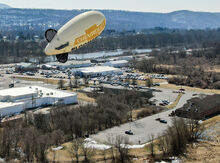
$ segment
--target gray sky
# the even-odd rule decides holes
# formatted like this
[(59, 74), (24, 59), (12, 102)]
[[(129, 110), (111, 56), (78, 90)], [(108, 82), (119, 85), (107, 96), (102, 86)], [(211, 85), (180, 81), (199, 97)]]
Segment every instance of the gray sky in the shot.
[(220, 12), (220, 0), (0, 0), (0, 3), (4, 3), (16, 8), (36, 8), (69, 9), (107, 9), (128, 10), (132, 11), (153, 12), (169, 12), (179, 10), (184, 10), (203, 11), (216, 12)]

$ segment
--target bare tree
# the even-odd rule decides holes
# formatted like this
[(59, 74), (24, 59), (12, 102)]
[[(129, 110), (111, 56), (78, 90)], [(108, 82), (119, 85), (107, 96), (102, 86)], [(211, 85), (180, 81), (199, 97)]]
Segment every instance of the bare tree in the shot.
[(186, 148), (187, 144), (195, 141), (200, 137), (203, 131), (203, 130), (197, 121), (193, 120), (187, 121), (181, 118), (173, 118), (172, 121), (172, 126), (169, 126), (165, 132), (164, 134), (165, 136), (163, 140), (166, 148), (164, 148), (164, 153), (165, 151), (172, 154), (173, 155), (178, 155), (184, 152)]
[(150, 142), (150, 146), (149, 146), (152, 158), (153, 157), (155, 156), (154, 150), (155, 146), (154, 139), (154, 134), (151, 134), (149, 137)]
[(73, 85), (70, 77), (69, 82), (69, 88), (72, 89), (73, 87)]
[(117, 150), (119, 155), (117, 159), (117, 162), (123, 163), (127, 163), (131, 162), (131, 158), (130, 158), (128, 145), (129, 143), (128, 138), (120, 135), (117, 135), (116, 138), (115, 147)]
[(82, 150), (84, 158), (84, 162), (83, 160), (84, 163), (88, 163), (92, 162), (92, 157), (94, 154), (94, 149), (90, 148), (85, 145), (86, 142), (84, 141), (82, 144)]
[(102, 152), (104, 163), (107, 163), (107, 157), (106, 159), (107, 150), (105, 149), (103, 149)]
[(69, 153), (72, 159), (72, 163), (73, 162), (79, 163), (79, 156), (80, 152), (79, 154), (81, 147), (82, 149), (83, 140), (79, 138), (80, 139), (73, 139), (71, 143), (71, 148), (69, 149)]
[(149, 77), (146, 81), (146, 86), (150, 88), (151, 87), (153, 83), (152, 78)]
[(157, 145), (160, 150), (163, 151), (163, 155), (165, 155), (167, 153), (167, 149), (168, 147), (166, 143), (167, 141), (166, 142), (166, 137), (163, 135), (159, 136), (158, 135), (159, 139), (158, 144)]
[(64, 87), (64, 80), (60, 79), (58, 83), (58, 87), (59, 89), (63, 89)]
[(115, 136), (113, 134), (109, 134), (108, 136), (107, 134), (107, 140), (109, 141), (107, 141), (110, 146), (111, 146), (110, 150), (111, 154), (111, 158), (113, 163), (116, 162), (117, 155), (116, 150), (114, 150), (116, 139), (115, 141)]

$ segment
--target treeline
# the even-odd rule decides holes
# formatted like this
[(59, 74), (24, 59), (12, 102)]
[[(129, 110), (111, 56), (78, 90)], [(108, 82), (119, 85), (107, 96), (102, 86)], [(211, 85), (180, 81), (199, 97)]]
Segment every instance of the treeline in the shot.
[(44, 58), (46, 57), (43, 51), (46, 45), (46, 42), (25, 41), (21, 40), (15, 41), (5, 41), (1, 40), (0, 43), (0, 63), (12, 63), (25, 62), (29, 62), (29, 60), (35, 58), (39, 58), (39, 60), (43, 62)]
[(169, 79), (169, 83), (180, 85), (185, 85), (193, 87), (197, 87), (207, 89), (205, 88), (214, 89), (220, 89), (220, 73), (214, 71), (211, 71), (213, 66), (220, 64), (220, 43), (216, 43), (218, 44), (213, 44), (203, 48), (192, 51), (192, 54), (186, 54), (185, 50), (169, 48), (170, 49), (164, 49), (160, 51), (153, 51), (151, 55), (155, 59), (147, 60), (143, 60), (138, 62), (134, 59), (131, 63), (132, 66), (142, 72), (151, 73), (168, 74), (179, 75)]
[(144, 98), (139, 92), (127, 91), (119, 95), (117, 95), (112, 92), (106, 93), (97, 97), (97, 106), (92, 105), (84, 106), (59, 106), (51, 109), (51, 113), (47, 115), (43, 114), (33, 114), (26, 112), (23, 120), (19, 120), (14, 122), (4, 122), (3, 126), (0, 130), (0, 157), (4, 158), (8, 160), (18, 159), (25, 162), (47, 162), (47, 149), (51, 146), (55, 145), (57, 146), (65, 142), (78, 138), (84, 138), (84, 137), (97, 132), (126, 122), (130, 120), (132, 109), (147, 106), (149, 97), (152, 97), (152, 94), (145, 94)]
[[(175, 30), (172, 32), (157, 33), (147, 34), (133, 34), (135, 33), (130, 34), (114, 36), (103, 36), (94, 40), (92, 42), (77, 50), (73, 51), (73, 53), (86, 53), (91, 52), (111, 50), (122, 49), (133, 49), (140, 48), (138, 49), (149, 48), (158, 48), (170, 46), (172, 47), (177, 46), (179, 47), (198, 48), (205, 46), (214, 44), (214, 43), (219, 41), (220, 35), (220, 29), (212, 30), (197, 30), (183, 31)], [(28, 41), (24, 39), (31, 37), (31, 34), (20, 33), (20, 38), (16, 41), (5, 41), (7, 42), (1, 41), (0, 44), (0, 53), (1, 59), (0, 63), (8, 62), (15, 62), (19, 60), (19, 59), (24, 61), (25, 58), (38, 57), (43, 57), (45, 56), (43, 51), (46, 45), (46, 41), (40, 42), (39, 43), (32, 41)], [(14, 59), (8, 60), (9, 58), (3, 56), (9, 56)], [(20, 55), (23, 58), (19, 58)]]
[(201, 47), (205, 45), (211, 44), (219, 41), (220, 35), (220, 29), (216, 30), (200, 30), (180, 31), (166, 32), (162, 33), (144, 34), (134, 34), (122, 36), (114, 37), (104, 37), (100, 39), (97, 39), (86, 46), (81, 48), (76, 51), (76, 53), (85, 53), (93, 51), (114, 50), (119, 48), (122, 49), (130, 49), (141, 48), (139, 49), (148, 48), (157, 48), (170, 46), (173, 47), (173, 46), (186, 47), (192, 48)]

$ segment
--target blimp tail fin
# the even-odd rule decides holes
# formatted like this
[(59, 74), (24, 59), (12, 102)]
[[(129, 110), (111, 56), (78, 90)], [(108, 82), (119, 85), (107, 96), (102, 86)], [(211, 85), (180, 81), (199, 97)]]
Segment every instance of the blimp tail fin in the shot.
[(62, 53), (64, 54), (60, 54), (56, 55), (56, 57), (59, 62), (63, 63), (67, 62), (68, 58), (68, 53)]
[(48, 42), (51, 42), (55, 35), (56, 35), (57, 31), (54, 29), (48, 29), (45, 33), (45, 37)]

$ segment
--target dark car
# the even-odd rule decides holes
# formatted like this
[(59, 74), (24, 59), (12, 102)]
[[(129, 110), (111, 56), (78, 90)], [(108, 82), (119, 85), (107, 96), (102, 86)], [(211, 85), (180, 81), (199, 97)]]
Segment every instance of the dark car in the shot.
[(160, 122), (163, 123), (167, 123), (167, 121), (163, 119), (160, 119)]
[(153, 83), (153, 86), (160, 86), (160, 83)]
[(14, 84), (9, 84), (9, 88), (13, 88), (14, 86)]
[(159, 103), (160, 106), (166, 106), (166, 104), (164, 103)]
[(156, 118), (155, 120), (160, 121), (160, 118)]
[(133, 135), (133, 132), (130, 130), (124, 132), (126, 133), (124, 134)]

